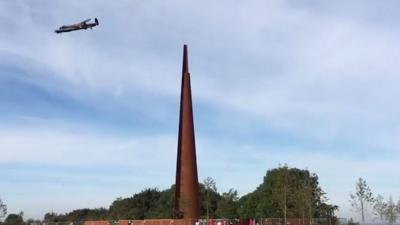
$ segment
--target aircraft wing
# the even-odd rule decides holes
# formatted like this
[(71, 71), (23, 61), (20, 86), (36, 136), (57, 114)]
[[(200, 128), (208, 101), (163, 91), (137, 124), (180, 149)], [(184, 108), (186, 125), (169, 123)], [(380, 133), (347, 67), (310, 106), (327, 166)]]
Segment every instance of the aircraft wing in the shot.
[(81, 22), (82, 23), (86, 23), (90, 21), (92, 19), (89, 19), (91, 18), (87, 19)]
[(64, 28), (60, 28), (57, 30), (55, 30), (55, 33), (59, 33), (68, 32), (76, 30), (80, 29), (79, 28), (73, 27), (66, 27)]

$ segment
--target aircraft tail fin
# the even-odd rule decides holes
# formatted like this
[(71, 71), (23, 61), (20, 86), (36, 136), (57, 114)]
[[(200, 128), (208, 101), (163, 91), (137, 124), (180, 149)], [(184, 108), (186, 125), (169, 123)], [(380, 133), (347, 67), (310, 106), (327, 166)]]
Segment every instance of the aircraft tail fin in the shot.
[(95, 24), (98, 25), (99, 25), (98, 19), (96, 17), (95, 19)]

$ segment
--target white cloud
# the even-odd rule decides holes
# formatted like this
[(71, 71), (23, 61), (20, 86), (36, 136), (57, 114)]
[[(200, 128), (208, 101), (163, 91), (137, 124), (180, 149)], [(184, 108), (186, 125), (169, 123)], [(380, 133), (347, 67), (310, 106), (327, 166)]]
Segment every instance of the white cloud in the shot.
[(113, 136), (109, 134), (93, 134), (77, 131), (67, 132), (69, 131), (58, 130), (50, 127), (37, 129), (33, 128), (4, 129), (0, 134), (0, 141), (3, 150), (0, 162), (5, 163), (15, 162), (16, 163), (37, 163), (66, 165), (77, 164), (85, 164), (110, 163), (111, 165), (126, 164), (133, 160), (136, 168), (144, 167), (151, 168), (147, 163), (150, 159), (154, 161), (157, 168), (169, 167), (166, 159), (172, 160), (175, 158), (170, 155), (175, 152), (176, 144), (175, 136), (166, 135), (148, 136), (131, 136), (123, 137)]

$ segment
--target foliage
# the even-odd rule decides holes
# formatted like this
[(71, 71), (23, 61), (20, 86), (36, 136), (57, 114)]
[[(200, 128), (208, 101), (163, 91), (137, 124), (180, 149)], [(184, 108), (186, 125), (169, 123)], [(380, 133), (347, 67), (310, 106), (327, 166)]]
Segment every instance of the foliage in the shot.
[(4, 204), (1, 198), (0, 199), (0, 222), (7, 214), (7, 206), (5, 204), (5, 202)]
[(378, 194), (376, 198), (374, 200), (373, 208), (374, 212), (378, 217), (379, 215), (380, 222), (383, 223), (384, 218), (387, 205), (388, 204), (384, 201), (384, 197), (383, 196)]
[(221, 199), (221, 195), (216, 191), (216, 188), (211, 188), (207, 189), (205, 185), (200, 183), (199, 186), (199, 192), (200, 210), (200, 214), (202, 218), (207, 218), (207, 206), (208, 208), (208, 212), (209, 218), (214, 218), (216, 217), (216, 213), (215, 213), (218, 207), (218, 203)]
[(167, 190), (161, 192), (156, 189), (151, 189), (149, 188), (129, 198), (124, 199), (120, 198), (114, 201), (110, 207), (110, 217), (113, 219), (130, 219), (161, 218), (166, 218), (171, 217), (172, 199), (173, 193), (171, 189)]
[(399, 210), (398, 206), (395, 204), (392, 198), (392, 196), (390, 196), (388, 201), (386, 204), (384, 215), (386, 220), (388, 223), (389, 224), (395, 224), (398, 218)]
[(267, 171), (264, 181), (255, 191), (242, 197), (239, 202), (239, 216), (243, 218), (265, 217), (282, 218), (304, 218), (319, 217), (323, 216), (330, 217), (334, 217), (334, 212), (338, 207), (326, 203), (327, 201), (325, 194), (319, 186), (317, 174), (312, 174), (307, 170), (303, 170), (295, 168), (290, 168), (285, 166)]
[(24, 225), (23, 216), (23, 212), (18, 213), (20, 214), (9, 214), (5, 220), (4, 223), (6, 225)]
[[(317, 217), (334, 218), (334, 213), (338, 208), (337, 206), (328, 204), (325, 194), (319, 186), (317, 175), (305, 170), (284, 166), (267, 171), (264, 181), (256, 190), (240, 198), (237, 191), (233, 189), (221, 194), (217, 192), (216, 183), (212, 178), (207, 178), (203, 184), (199, 182), (199, 189), (200, 211), (201, 218), (240, 218), (271, 217), (297, 217), (304, 218)], [(117, 198), (108, 209), (79, 209), (66, 214), (47, 213), (45, 216), (45, 222), (75, 221), (92, 220), (119, 220), (146, 219), (151, 218), (155, 219), (172, 218), (174, 204), (175, 188), (174, 184), (171, 188), (161, 191), (154, 188), (148, 188), (128, 198)]]
[(35, 219), (29, 218), (31, 219), (27, 219), (25, 223), (26, 225), (30, 225), (41, 224), (42, 221), (41, 220)]
[(351, 205), (355, 210), (361, 214), (362, 222), (363, 223), (365, 223), (365, 219), (366, 207), (368, 204), (372, 204), (374, 201), (373, 196), (372, 198), (372, 193), (369, 187), (364, 179), (360, 177), (357, 182), (356, 185), (356, 190), (355, 194), (350, 194), (350, 201)]
[(49, 212), (44, 215), (44, 222), (60, 222), (65, 221), (65, 215), (61, 214), (58, 214), (53, 212)]
[(229, 191), (222, 194), (221, 198), (218, 202), (217, 205), (217, 209), (215, 212), (217, 218), (227, 218), (229, 219), (238, 218), (238, 211), (237, 213), (238, 205), (238, 201), (239, 199), (237, 190), (231, 189)]
[(210, 192), (214, 192), (217, 193), (216, 183), (211, 177), (207, 177), (203, 182), (205, 190), (205, 194), (206, 212), (206, 218), (209, 219), (209, 213), (211, 202), (210, 194), (211, 195), (212, 193)]
[(66, 214), (57, 214), (53, 212), (45, 214), (44, 219), (45, 222), (55, 222), (74, 221), (97, 220), (102, 220), (107, 219), (108, 215), (108, 210), (104, 208), (93, 209), (89, 209), (85, 208), (86, 209), (80, 209), (74, 210)]

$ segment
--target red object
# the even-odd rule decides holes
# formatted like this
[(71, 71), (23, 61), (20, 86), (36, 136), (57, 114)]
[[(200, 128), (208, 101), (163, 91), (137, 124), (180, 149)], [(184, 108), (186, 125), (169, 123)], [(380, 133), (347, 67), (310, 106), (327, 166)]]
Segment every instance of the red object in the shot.
[(196, 156), (194, 127), (193, 116), (191, 91), (190, 76), (188, 62), (187, 46), (184, 44), (183, 55), (182, 78), (181, 91), (180, 108), (178, 143), (177, 156), (176, 179), (175, 206), (174, 218), (193, 219), (198, 219), (200, 214), (199, 201), (198, 180)]

